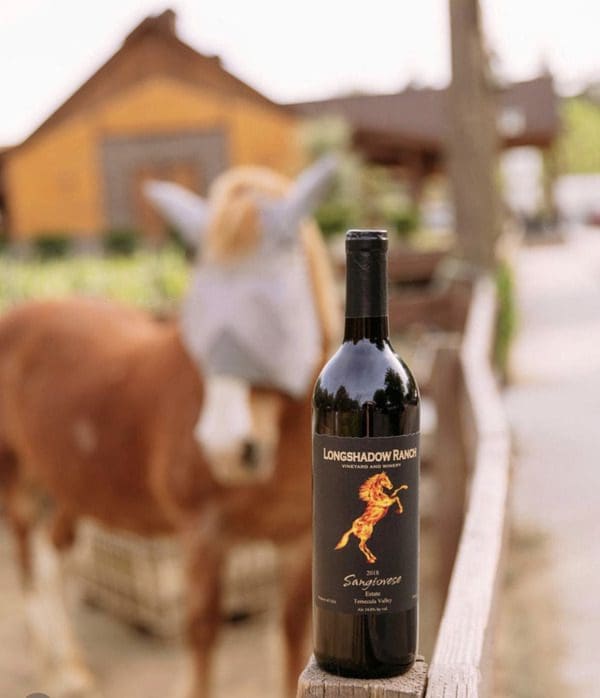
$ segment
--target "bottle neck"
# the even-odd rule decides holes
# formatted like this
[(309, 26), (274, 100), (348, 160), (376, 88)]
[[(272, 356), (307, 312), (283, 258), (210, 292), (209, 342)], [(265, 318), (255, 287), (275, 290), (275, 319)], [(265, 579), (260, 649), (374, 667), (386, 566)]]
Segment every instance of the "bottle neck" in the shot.
[(345, 318), (344, 342), (350, 341), (355, 342), (366, 339), (379, 343), (389, 339), (389, 325), (387, 315), (382, 317), (360, 318)]
[(389, 331), (387, 297), (387, 258), (386, 251), (381, 248), (371, 250), (348, 250), (346, 266), (346, 313), (344, 341), (357, 341), (361, 339), (368, 339), (381, 342), (389, 337)]

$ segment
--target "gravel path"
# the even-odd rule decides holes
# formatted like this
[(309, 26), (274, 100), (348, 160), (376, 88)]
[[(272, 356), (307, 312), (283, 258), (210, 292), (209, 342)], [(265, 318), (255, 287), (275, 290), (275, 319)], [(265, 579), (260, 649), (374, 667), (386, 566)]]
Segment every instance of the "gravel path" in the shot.
[(600, 694), (600, 656), (598, 648), (598, 633), (600, 629), (600, 473), (599, 461), (600, 441), (600, 231), (582, 230), (572, 231), (565, 245), (526, 248), (520, 253), (517, 272), (520, 310), (520, 331), (512, 359), (514, 381), (506, 396), (506, 404), (516, 439), (518, 451), (512, 498), (517, 525), (534, 528), (548, 535), (552, 560), (550, 576), (560, 610), (548, 629), (561, 637), (564, 650), (560, 666), (561, 678), (571, 690), (570, 695), (586, 697)]

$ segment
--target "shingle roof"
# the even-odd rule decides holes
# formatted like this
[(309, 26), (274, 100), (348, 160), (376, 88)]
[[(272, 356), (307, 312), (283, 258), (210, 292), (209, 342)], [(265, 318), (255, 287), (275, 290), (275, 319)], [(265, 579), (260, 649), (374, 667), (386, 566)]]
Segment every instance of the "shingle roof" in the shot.
[(227, 71), (222, 65), (219, 56), (202, 54), (179, 39), (175, 30), (175, 12), (167, 10), (159, 15), (147, 17), (128, 34), (119, 50), (105, 63), (26, 139), (25, 143), (41, 132), (67, 118), (80, 109), (89, 108), (152, 74), (160, 73), (169, 75), (192, 84), (197, 87), (208, 87), (232, 96), (243, 97), (277, 109), (284, 109)]
[[(305, 116), (314, 117), (331, 114), (343, 116), (357, 132), (371, 133), (424, 148), (437, 150), (442, 147), (447, 131), (446, 89), (423, 89), (409, 88), (399, 93), (355, 95), (319, 101), (299, 103), (288, 105), (292, 110)], [(551, 143), (558, 133), (559, 121), (555, 94), (551, 77), (543, 76), (530, 81), (513, 84), (499, 90), (501, 131), (503, 122), (506, 130), (504, 136), (509, 145), (523, 144), (544, 145)], [(512, 114), (512, 122), (508, 117)]]

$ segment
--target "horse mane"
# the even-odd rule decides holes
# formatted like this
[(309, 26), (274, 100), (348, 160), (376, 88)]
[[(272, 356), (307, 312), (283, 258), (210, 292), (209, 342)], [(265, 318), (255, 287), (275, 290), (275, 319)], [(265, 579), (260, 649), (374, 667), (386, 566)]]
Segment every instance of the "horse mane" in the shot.
[[(291, 180), (267, 168), (246, 166), (231, 168), (215, 180), (210, 190), (211, 215), (203, 245), (203, 252), (208, 260), (220, 263), (233, 262), (254, 250), (261, 240), (260, 218), (256, 200), (262, 198), (282, 198), (291, 188)], [(329, 356), (339, 342), (341, 327), (340, 304), (328, 251), (318, 227), (313, 220), (307, 219), (301, 223), (299, 234), (308, 263), (316, 309), (321, 327), (325, 356)]]
[(378, 484), (378, 481), (381, 477), (381, 473), (377, 473), (369, 478), (360, 486), (359, 491), (359, 497), (362, 501), (369, 502), (372, 498), (371, 494)]

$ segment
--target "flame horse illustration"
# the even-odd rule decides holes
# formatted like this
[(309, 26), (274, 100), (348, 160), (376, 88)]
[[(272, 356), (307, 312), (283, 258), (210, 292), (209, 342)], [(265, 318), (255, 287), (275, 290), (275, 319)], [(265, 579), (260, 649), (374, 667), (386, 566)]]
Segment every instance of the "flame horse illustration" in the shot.
[(359, 498), (367, 503), (364, 513), (353, 521), (351, 528), (344, 533), (335, 548), (337, 550), (344, 548), (348, 543), (352, 533), (360, 541), (359, 548), (366, 558), (368, 562), (372, 564), (376, 562), (377, 558), (367, 546), (367, 541), (372, 537), (375, 525), (387, 514), (389, 509), (393, 504), (397, 504), (397, 514), (403, 513), (403, 507), (398, 496), (398, 492), (408, 489), (408, 485), (404, 484), (396, 488), (389, 494), (383, 490), (393, 490), (393, 485), (386, 473), (379, 473), (367, 479), (359, 488)]

